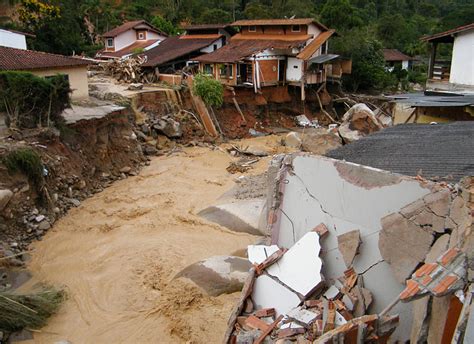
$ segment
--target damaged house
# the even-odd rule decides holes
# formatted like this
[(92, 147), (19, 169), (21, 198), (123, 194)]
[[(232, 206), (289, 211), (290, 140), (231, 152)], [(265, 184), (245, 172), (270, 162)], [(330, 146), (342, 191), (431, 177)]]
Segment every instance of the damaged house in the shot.
[(328, 41), (334, 35), (335, 31), (312, 19), (265, 19), (261, 20), (240, 20), (230, 25), (240, 28), (240, 32), (232, 37), (227, 45), (211, 53), (197, 57), (200, 71), (213, 76), (224, 84), (230, 86), (239, 86), (253, 88), (255, 93), (263, 87), (281, 85), (297, 86), (301, 88), (301, 99), (305, 100), (305, 86), (322, 84), (327, 81), (339, 81), (342, 74), (351, 72), (351, 61), (341, 59), (338, 55), (328, 54)]
[(124, 58), (134, 54), (146, 51), (160, 44), (168, 35), (162, 31), (156, 28), (144, 20), (139, 20), (137, 21), (129, 21), (103, 34), (104, 46), (105, 48), (96, 53), (96, 58), (107, 60), (112, 59)]
[(187, 66), (197, 65), (197, 62), (193, 62), (194, 58), (205, 53), (210, 53), (217, 50), (226, 44), (226, 43), (235, 32), (228, 24), (203, 24), (201, 25), (191, 25), (183, 28), (187, 31), (183, 35), (167, 38), (159, 45), (147, 51), (142, 55), (147, 59), (142, 65), (143, 68), (150, 69), (154, 69), (160, 72), (173, 72), (181, 69)]

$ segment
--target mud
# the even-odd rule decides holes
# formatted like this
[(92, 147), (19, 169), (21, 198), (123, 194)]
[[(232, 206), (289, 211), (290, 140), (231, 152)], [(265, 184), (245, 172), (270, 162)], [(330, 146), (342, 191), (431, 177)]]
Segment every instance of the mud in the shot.
[[(97, 342), (177, 343), (189, 341), (196, 343), (221, 342), (225, 332), (228, 316), (239, 297), (238, 293), (209, 297), (198, 286), (187, 280), (172, 278), (186, 266), (214, 255), (229, 255), (257, 241), (258, 237), (243, 233), (236, 233), (201, 219), (196, 214), (233, 186), (236, 176), (225, 171), (232, 159), (224, 150), (192, 147), (167, 157), (157, 157), (137, 176), (122, 180), (82, 203), (80, 207), (73, 209), (53, 227), (43, 239), (33, 245), (34, 251), (28, 267), (34, 276), (23, 289), (39, 282), (48, 282), (65, 288), (69, 298), (46, 327), (34, 335), (36, 343), (50, 343), (60, 340), (68, 340), (74, 343)], [(280, 137), (271, 136), (255, 139), (248, 143), (256, 147), (263, 146), (275, 153), (287, 150), (278, 144)], [(270, 156), (259, 161), (248, 174), (257, 175), (266, 171)]]

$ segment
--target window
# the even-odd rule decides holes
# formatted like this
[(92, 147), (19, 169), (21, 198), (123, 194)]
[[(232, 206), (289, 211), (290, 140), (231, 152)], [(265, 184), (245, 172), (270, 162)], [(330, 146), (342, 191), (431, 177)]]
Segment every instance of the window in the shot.
[(138, 32), (138, 40), (145, 40), (145, 33), (143, 32)]
[(248, 29), (249, 32), (256, 32), (256, 26), (249, 26)]
[(224, 64), (220, 66), (220, 74), (221, 78), (225, 78), (232, 79), (233, 77), (233, 65), (231, 64)]
[(114, 39), (112, 38), (108, 38), (106, 42), (107, 47), (109, 48), (113, 48), (114, 46)]
[(215, 74), (213, 72), (213, 65), (209, 64), (205, 64), (203, 70), (204, 74), (211, 75)]
[(213, 48), (214, 51), (218, 49), (218, 45), (216, 43), (215, 45), (214, 43)]
[(300, 25), (293, 25), (291, 31), (294, 32), (300, 32)]

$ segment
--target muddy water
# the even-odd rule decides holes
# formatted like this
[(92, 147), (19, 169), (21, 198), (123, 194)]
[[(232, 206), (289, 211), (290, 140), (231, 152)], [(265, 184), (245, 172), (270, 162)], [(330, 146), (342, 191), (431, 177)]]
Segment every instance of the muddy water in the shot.
[[(231, 175), (225, 170), (232, 158), (222, 151), (205, 148), (189, 148), (173, 156), (156, 158), (139, 175), (116, 183), (111, 187), (89, 199), (58, 222), (42, 241), (35, 244), (30, 268), (34, 276), (30, 284), (44, 282), (65, 286), (69, 298), (48, 325), (35, 335), (35, 343), (52, 343), (58, 340), (68, 340), (74, 343), (179, 343), (189, 341), (196, 343), (221, 343), (229, 313), (238, 298), (238, 293), (210, 298), (194, 285), (183, 280), (173, 280), (173, 276), (187, 265), (214, 255), (228, 255), (254, 242), (257, 238), (251, 235), (231, 232), (222, 227), (205, 221), (194, 214), (210, 204), (233, 185), (236, 175)], [(253, 142), (260, 146), (277, 147), (276, 138), (262, 138)], [(251, 173), (258, 173), (265, 170), (268, 163), (267, 158), (259, 162)]]

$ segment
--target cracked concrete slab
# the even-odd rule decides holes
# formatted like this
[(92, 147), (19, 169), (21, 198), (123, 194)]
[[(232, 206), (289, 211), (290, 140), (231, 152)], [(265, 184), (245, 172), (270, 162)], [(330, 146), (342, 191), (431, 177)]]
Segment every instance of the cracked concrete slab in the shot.
[(267, 245), (249, 245), (247, 249), (248, 255), (248, 260), (253, 264), (259, 264), (266, 260), (266, 259), (274, 253), (278, 251), (279, 249), (277, 245), (265, 246)]
[(360, 230), (354, 230), (337, 236), (338, 248), (342, 255), (347, 268), (351, 266), (354, 259), (359, 250), (359, 247), (361, 243), (360, 236)]
[[(343, 275), (346, 268), (342, 255), (338, 248), (337, 237), (357, 228), (360, 232), (361, 245), (359, 254), (354, 257), (353, 266), (356, 272), (364, 277), (365, 287), (373, 293), (373, 302), (369, 309), (373, 312), (381, 312), (404, 288), (391, 269), (390, 265), (385, 261), (379, 249), (379, 238), (382, 228), (381, 219), (391, 214), (400, 212), (402, 208), (418, 200), (424, 205), (423, 198), (441, 188), (434, 190), (434, 183), (426, 182), (376, 169), (317, 156), (299, 153), (285, 156), (277, 156), (272, 162), (272, 167), (279, 166), (280, 170), (269, 182), (273, 185), (267, 204), (269, 223), (268, 228), (272, 235), (272, 243), (285, 248), (290, 248), (306, 233), (322, 223), (328, 228), (329, 232), (321, 241), (322, 249), (321, 257), (324, 262), (322, 273), (329, 280), (333, 280)], [(400, 325), (393, 337), (396, 340), (409, 340), (412, 317), (410, 304), (399, 304), (393, 309), (393, 313), (400, 313)], [(421, 255), (415, 259), (424, 260)], [(432, 238), (431, 231), (426, 232)]]

